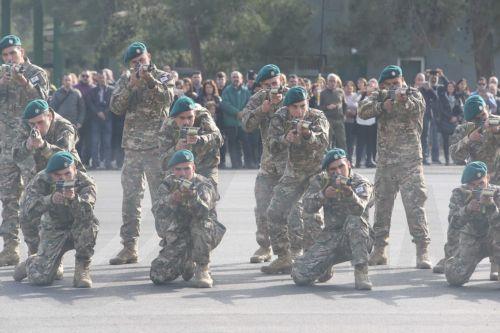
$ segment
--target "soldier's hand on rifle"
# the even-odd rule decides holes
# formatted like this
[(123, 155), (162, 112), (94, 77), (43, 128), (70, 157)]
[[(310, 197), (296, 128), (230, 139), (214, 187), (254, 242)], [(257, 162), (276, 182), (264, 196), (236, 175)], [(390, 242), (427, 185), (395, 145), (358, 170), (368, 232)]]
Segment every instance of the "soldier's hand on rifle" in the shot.
[(481, 140), (482, 135), (481, 135), (480, 131), (482, 130), (479, 128), (475, 130), (469, 135), (469, 139), (472, 141), (477, 141)]
[(297, 130), (293, 129), (287, 133), (287, 134), (285, 138), (289, 143), (298, 143), (300, 140)]
[(181, 139), (177, 142), (176, 149), (177, 150), (188, 149), (188, 147), (187, 140), (183, 139)]
[(271, 98), (270, 101), (271, 105), (275, 105), (279, 104), (282, 100), (283, 98), (283, 94), (271, 94), (270, 97)]
[(134, 88), (138, 86), (140, 81), (139, 78), (137, 78), (135, 71), (136, 70), (132, 70), (131, 73), (129, 80), (128, 86), (131, 88)]
[(271, 108), (271, 101), (270, 101), (266, 99), (263, 103), (261, 107), (262, 112), (266, 113), (270, 112)]
[(474, 199), (472, 199), (468, 204), (466, 207), (466, 210), (470, 212), (479, 212), (480, 210), (480, 204), (478, 200)]
[(402, 103), (406, 102), (407, 98), (408, 98), (406, 94), (407, 93), (404, 93), (399, 90), (396, 93), (396, 98), (398, 102), (402, 102)]
[(388, 112), (392, 112), (393, 106), (393, 101), (389, 99), (388, 99), (386, 100), (385, 100), (383, 104), (383, 108)]
[(338, 189), (332, 186), (327, 186), (324, 191), (324, 196), (329, 199), (334, 198), (338, 195)]
[(17, 71), (18, 70), (13, 70), (12, 79), (19, 84), (23, 86), (24, 86), (28, 85), (28, 81), (21, 72)]
[(139, 74), (140, 78), (148, 82), (153, 80), (154, 79), (150, 71), (148, 71), (148, 66), (141, 66), (139, 70)]
[(58, 191), (57, 191), (52, 194), (52, 198), (51, 198), (53, 203), (56, 204), (64, 204), (65, 199), (64, 194)]
[(182, 199), (182, 193), (178, 190), (177, 190), (173, 192), (170, 197), (170, 203), (173, 205), (177, 205), (181, 203)]
[(76, 194), (75, 188), (71, 187), (72, 188), (66, 188), (63, 190), (63, 194), (64, 198), (68, 199), (69, 200), (73, 200), (75, 198)]
[(309, 138), (311, 135), (312, 134), (310, 128), (304, 128), (306, 127), (302, 126), (302, 122), (299, 122), (298, 127), (300, 130), (301, 135), (306, 138)]
[(40, 148), (43, 146), (44, 142), (44, 140), (41, 136), (38, 130), (34, 129), (31, 131), (36, 135), (32, 136), (31, 133), (26, 142), (26, 145), (27, 149), (31, 150)]
[(196, 144), (199, 139), (199, 136), (197, 135), (188, 135), (186, 138), (186, 143), (189, 144)]

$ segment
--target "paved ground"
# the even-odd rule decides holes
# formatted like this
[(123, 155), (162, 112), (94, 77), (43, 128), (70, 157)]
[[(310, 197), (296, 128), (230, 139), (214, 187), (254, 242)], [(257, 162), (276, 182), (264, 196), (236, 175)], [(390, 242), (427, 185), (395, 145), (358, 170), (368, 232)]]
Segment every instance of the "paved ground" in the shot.
[[(372, 269), (370, 275), (375, 287), (372, 292), (360, 292), (353, 289), (353, 269), (346, 264), (338, 266), (334, 279), (325, 284), (304, 288), (296, 287), (288, 276), (265, 276), (259, 272), (260, 265), (248, 264), (249, 255), (257, 248), (254, 239), (253, 193), (255, 171), (221, 172), (222, 199), (219, 205), (219, 217), (228, 229), (225, 239), (214, 253), (212, 268), (216, 286), (208, 291), (189, 288), (182, 280), (167, 286), (154, 286), (149, 279), (149, 264), (158, 252), (158, 239), (154, 232), (150, 201), (147, 197), (144, 204), (143, 228), (140, 243), (140, 263), (118, 267), (107, 265), (108, 259), (120, 249), (119, 236), (121, 196), (119, 172), (101, 172), (93, 173), (99, 187), (97, 212), (101, 225), (92, 272), (95, 288), (88, 290), (76, 290), (71, 287), (73, 271), (73, 252), (67, 253), (64, 261), (66, 268), (65, 279), (49, 287), (32, 287), (25, 283), (15, 283), (11, 278), (12, 268), (0, 268), (0, 332), (56, 332), (79, 331), (126, 332), (255, 332), (259, 331), (278, 332), (342, 331), (357, 332), (436, 331), (436, 327), (442, 327), (444, 332), (498, 331), (500, 327), (500, 282), (489, 282), (488, 277), (488, 263), (484, 260), (473, 277), (473, 281), (462, 288), (449, 288), (443, 276), (413, 269), (415, 249), (410, 240), (400, 198), (395, 207), (390, 249), (390, 265)], [(458, 181), (460, 169), (456, 167), (428, 167), (426, 171), (429, 196), (427, 207), (432, 240), (431, 249), (432, 259), (436, 262), (442, 255), (447, 223), (447, 205), (451, 190)], [(364, 174), (373, 179), (373, 170), (360, 170)]]

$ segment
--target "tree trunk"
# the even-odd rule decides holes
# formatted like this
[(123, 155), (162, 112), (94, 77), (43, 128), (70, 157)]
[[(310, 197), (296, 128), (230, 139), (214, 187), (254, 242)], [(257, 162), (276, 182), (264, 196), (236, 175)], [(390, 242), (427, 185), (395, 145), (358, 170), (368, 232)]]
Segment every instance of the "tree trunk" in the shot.
[(494, 59), (493, 40), (491, 16), (492, 16), (491, 9), (493, 5), (492, 0), (469, 0), (470, 25), (472, 34), (472, 44), (476, 74), (478, 78), (482, 76), (487, 78), (494, 74)]
[(198, 23), (196, 17), (191, 17), (187, 16), (185, 22), (185, 29), (187, 37), (189, 42), (191, 55), (192, 59), (192, 65), (197, 69), (204, 72), (203, 58), (202, 59), (201, 45), (199, 33)]

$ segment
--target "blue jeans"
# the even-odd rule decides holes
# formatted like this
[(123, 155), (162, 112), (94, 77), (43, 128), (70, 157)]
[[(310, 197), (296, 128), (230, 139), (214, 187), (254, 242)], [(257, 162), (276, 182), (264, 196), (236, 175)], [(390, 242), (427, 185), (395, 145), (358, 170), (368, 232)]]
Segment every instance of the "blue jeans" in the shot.
[(91, 119), (91, 151), (92, 165), (96, 167), (99, 166), (100, 162), (104, 160), (106, 167), (110, 167), (112, 159), (111, 141), (112, 137), (112, 123), (111, 119), (107, 119), (105, 122), (100, 119)]
[(432, 148), (431, 155), (432, 161), (434, 162), (439, 160), (439, 143), (438, 132), (437, 127), (434, 120), (429, 113), (425, 113), (423, 121), (423, 129), (421, 137), (421, 142), (423, 151), (424, 159), (428, 161), (429, 155), (429, 145), (431, 144)]

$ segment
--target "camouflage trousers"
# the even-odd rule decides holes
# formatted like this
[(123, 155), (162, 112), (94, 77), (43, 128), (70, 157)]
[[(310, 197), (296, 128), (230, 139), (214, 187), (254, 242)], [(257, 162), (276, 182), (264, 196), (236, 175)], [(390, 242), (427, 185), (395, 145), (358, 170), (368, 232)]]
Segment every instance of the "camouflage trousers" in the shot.
[(158, 257), (153, 260), (151, 264), (150, 275), (151, 280), (156, 284), (163, 284), (174, 280), (182, 274), (186, 263), (192, 261), (197, 264), (201, 265), (210, 263), (210, 252), (218, 246), (226, 230), (224, 226), (216, 220), (216, 215), (214, 213), (204, 219), (200, 220), (186, 218), (185, 216), (180, 216), (172, 220), (167, 219), (161, 220), (157, 219), (157, 231), (162, 239), (160, 242), (161, 249)]
[[(27, 245), (28, 249), (28, 253), (31, 255), (36, 253), (39, 245), (40, 239), (39, 230), (40, 222), (40, 218), (37, 216), (33, 216), (28, 213), (23, 209), (21, 209), (19, 220), (21, 229), (23, 233), (24, 240)], [(22, 195), (21, 202), (24, 200)]]
[(68, 221), (55, 221), (46, 214), (41, 218), (40, 238), (40, 242), (37, 253), (28, 257), (26, 261), (26, 266), (29, 283), (36, 285), (48, 285), (52, 283), (54, 279), (61, 260), (65, 252), (74, 249), (76, 250), (75, 259), (89, 262), (94, 254), (94, 248), (98, 231), (99, 221), (94, 217), (84, 220), (75, 221), (68, 227)]
[(273, 189), (270, 201), (266, 212), (266, 217), (269, 224), (269, 232), (271, 244), (274, 254), (279, 255), (285, 255), (290, 253), (291, 243), (294, 248), (307, 248), (321, 231), (323, 222), (321, 215), (315, 214), (304, 214), (302, 206), (301, 198), (309, 183), (309, 177), (294, 178), (287, 176), (282, 176), (278, 183)]
[(367, 222), (358, 216), (348, 216), (342, 229), (337, 229), (327, 226), (321, 233), (313, 245), (300, 257), (295, 260), (292, 269), (292, 276), (295, 282), (302, 285), (312, 283), (322, 275), (328, 269), (334, 265), (351, 260), (351, 265), (367, 264), (369, 255), (372, 249), (373, 243), (373, 238), (372, 231)]
[[(292, 249), (300, 249), (309, 247), (313, 242), (316, 236), (321, 232), (323, 223), (322, 217), (320, 213), (314, 214), (310, 214), (303, 211), (301, 199), (293, 207), (287, 217), (289, 232), (289, 237)], [(256, 178), (255, 185), (255, 197), (256, 201), (255, 214), (257, 228), (256, 235), (256, 240), (260, 247), (269, 248), (271, 245), (267, 210), (271, 201), (274, 187), (279, 183), (281, 176), (277, 175), (266, 174), (259, 172)]]
[(157, 189), (163, 178), (163, 174), (159, 157), (160, 155), (156, 149), (140, 151), (125, 149), (125, 157), (121, 177), (121, 181), (123, 190), (122, 213), (123, 222), (120, 233), (123, 244), (127, 244), (136, 243), (140, 233), (141, 206), (141, 202), (144, 197), (145, 187), (145, 180), (147, 180), (152, 203), (156, 201)]
[(7, 147), (0, 151), (0, 200), (2, 203), (2, 223), (0, 226), (0, 235), (5, 239), (19, 241), (19, 211), (20, 207), (19, 202), (23, 188), (23, 184), (27, 184), (33, 175), (32, 173), (18, 166), (12, 159), (12, 155)]
[(391, 217), (397, 192), (400, 191), (405, 211), (410, 233), (413, 238), (413, 242), (419, 244), (428, 244), (430, 241), (428, 227), (424, 205), (427, 198), (427, 193), (424, 181), (423, 169), (421, 165), (399, 165), (397, 166), (378, 166), (375, 175), (375, 185), (374, 189), (375, 207), (374, 223), (373, 227), (375, 234), (375, 245), (383, 247), (388, 244), (389, 233), (391, 224)]
[(329, 137), (331, 141), (330, 149), (335, 147), (340, 148), (347, 151), (346, 136), (345, 129), (345, 125), (343, 119), (338, 119), (328, 118), (329, 124)]
[(491, 239), (489, 236), (480, 237), (461, 232), (459, 242), (456, 254), (445, 262), (445, 275), (449, 284), (455, 286), (460, 286), (468, 282), (476, 267), (482, 259), (491, 255), (492, 254)]

